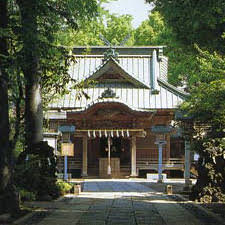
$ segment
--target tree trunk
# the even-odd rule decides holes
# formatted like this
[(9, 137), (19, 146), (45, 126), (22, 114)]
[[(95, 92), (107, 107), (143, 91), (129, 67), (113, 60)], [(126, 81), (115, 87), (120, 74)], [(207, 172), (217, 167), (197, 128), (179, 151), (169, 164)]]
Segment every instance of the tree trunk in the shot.
[(43, 112), (42, 108), (41, 85), (41, 78), (39, 64), (38, 36), (37, 14), (38, 0), (17, 0), (21, 13), (22, 33), (23, 49), (24, 63), (22, 66), (22, 68), (26, 82), (25, 87), (25, 140), (28, 151), (33, 145), (38, 143), (43, 140)]
[(23, 99), (23, 88), (20, 75), (21, 74), (17, 73), (17, 78), (16, 78), (19, 91), (19, 96), (15, 97), (15, 105), (16, 113), (15, 111), (16, 116), (15, 125), (15, 132), (10, 144), (11, 144), (10, 146), (12, 150), (13, 151), (14, 151), (19, 137), (21, 132), (21, 119), (22, 121), (21, 112), (21, 103)]
[[(0, 212), (9, 212), (13, 214), (17, 213), (19, 209), (19, 205), (18, 196), (15, 190), (13, 183), (13, 179), (12, 174), (13, 168), (11, 163), (12, 159), (12, 153), (10, 148), (9, 135), (9, 117), (8, 94), (8, 75), (7, 71), (8, 65), (8, 52), (7, 37), (0, 36), (0, 107), (0, 133), (2, 134), (0, 140)], [(0, 0), (0, 29), (6, 29), (8, 28), (7, 0)], [(5, 34), (4, 30), (3, 30), (2, 34)]]

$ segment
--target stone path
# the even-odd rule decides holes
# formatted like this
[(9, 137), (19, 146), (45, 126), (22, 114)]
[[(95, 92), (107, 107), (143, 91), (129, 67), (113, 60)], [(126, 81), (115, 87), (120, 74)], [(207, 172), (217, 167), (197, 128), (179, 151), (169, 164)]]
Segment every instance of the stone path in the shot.
[(29, 219), (21, 224), (31, 225), (35, 224), (42, 225), (122, 225), (126, 224), (131, 225), (192, 225), (215, 224), (219, 222), (214, 218), (205, 220), (204, 217), (209, 218), (203, 215), (205, 212), (199, 216), (195, 216), (195, 211), (190, 210), (179, 202), (178, 204), (177, 200), (161, 193), (158, 193), (152, 189), (137, 182), (133, 181), (86, 181), (84, 185), (84, 191), (78, 196), (69, 196), (59, 201), (52, 203), (40, 203), (39, 207), (42, 207), (46, 209), (46, 215), (44, 214), (38, 218)]

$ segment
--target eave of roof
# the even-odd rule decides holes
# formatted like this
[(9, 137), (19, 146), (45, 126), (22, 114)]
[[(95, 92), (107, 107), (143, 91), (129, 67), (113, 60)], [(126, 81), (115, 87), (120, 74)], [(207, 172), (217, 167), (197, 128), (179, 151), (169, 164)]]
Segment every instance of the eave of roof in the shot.
[(184, 98), (187, 98), (190, 94), (186, 92), (181, 90), (170, 84), (166, 81), (159, 78), (156, 80), (160, 83), (159, 84), (166, 88), (170, 91), (174, 92), (180, 96)]

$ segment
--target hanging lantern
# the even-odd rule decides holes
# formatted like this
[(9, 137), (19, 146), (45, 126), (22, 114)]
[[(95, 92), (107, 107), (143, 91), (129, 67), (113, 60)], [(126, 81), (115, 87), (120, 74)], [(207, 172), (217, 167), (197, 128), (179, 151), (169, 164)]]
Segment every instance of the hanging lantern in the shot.
[(99, 130), (99, 136), (101, 139), (102, 135), (101, 130)]
[(113, 137), (113, 130), (111, 130), (111, 137)]
[(121, 136), (124, 137), (124, 133), (122, 129), (121, 134)]
[(107, 137), (107, 133), (105, 129), (105, 137)]
[(127, 137), (129, 137), (129, 131), (127, 129)]
[(117, 129), (116, 132), (117, 137), (119, 137), (119, 131)]
[(88, 132), (88, 136), (90, 139), (91, 135), (89, 129)]

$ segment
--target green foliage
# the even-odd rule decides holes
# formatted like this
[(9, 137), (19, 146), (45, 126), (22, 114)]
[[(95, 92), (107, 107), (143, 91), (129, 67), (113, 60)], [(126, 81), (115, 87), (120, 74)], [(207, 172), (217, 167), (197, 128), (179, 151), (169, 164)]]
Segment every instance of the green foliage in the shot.
[(168, 79), (171, 84), (175, 85), (179, 85), (185, 79), (191, 80), (193, 70), (195, 70), (196, 66), (196, 56), (193, 52), (192, 47), (187, 46), (183, 46), (183, 44), (176, 40), (175, 35), (170, 27), (166, 23), (164, 18), (158, 11), (154, 11), (149, 15), (149, 19), (144, 21), (135, 31), (135, 40), (134, 44), (144, 46), (153, 45), (161, 45), (165, 46), (164, 50), (164, 54), (169, 58)]
[(94, 19), (90, 22), (86, 22), (82, 23), (81, 28), (78, 32), (74, 32), (70, 29), (65, 28), (64, 30), (59, 31), (58, 36), (57, 43), (61, 45), (75, 46), (89, 46), (93, 45), (94, 46), (105, 45), (105, 43), (100, 39), (99, 34), (103, 35), (112, 45), (119, 45), (129, 34), (130, 36), (125, 45), (129, 46), (133, 45), (134, 39), (134, 32), (131, 23), (132, 17), (128, 15), (116, 16), (118, 15), (111, 15), (102, 10), (98, 17)]
[(28, 191), (24, 189), (23, 189), (19, 191), (21, 201), (35, 201), (36, 199), (36, 194), (32, 192)]
[(63, 181), (64, 180), (58, 180), (56, 183), (57, 187), (59, 191), (60, 195), (64, 195), (68, 193), (70, 193), (71, 190), (73, 186), (72, 185), (68, 183)]
[(15, 170), (15, 179), (16, 183), (19, 188), (27, 190), (27, 191), (36, 193), (37, 198), (40, 199), (44, 196), (50, 196), (53, 198), (59, 197), (59, 191), (56, 185), (56, 160), (53, 152), (53, 148), (49, 147), (46, 141), (42, 143), (37, 145), (33, 147), (29, 154), (26, 152), (22, 152), (19, 157)]
[(197, 62), (199, 66), (198, 77), (198, 81), (202, 82), (203, 83), (208, 83), (212, 81), (225, 79), (225, 59), (223, 54), (218, 54), (217, 52), (213, 52), (211, 53), (206, 50), (204, 51), (200, 49), (196, 44), (195, 47), (199, 53), (197, 58)]
[(192, 133), (192, 143), (193, 150), (199, 153), (200, 157), (198, 164), (198, 170), (199, 176), (196, 185), (193, 187), (192, 198), (204, 202), (221, 201), (225, 202), (225, 124), (225, 72), (224, 67), (225, 61), (224, 57), (216, 53), (212, 54), (206, 51), (203, 51), (197, 47), (199, 54), (197, 60), (200, 69), (197, 77), (192, 77), (195, 81), (196, 85), (192, 87), (190, 97), (181, 105), (181, 109), (187, 112), (188, 115), (192, 117), (194, 122), (193, 127), (195, 132)]
[(222, 128), (222, 125), (225, 125), (225, 105), (224, 101), (225, 97), (225, 79), (220, 79), (222, 80), (213, 81), (209, 83), (203, 83), (201, 84), (197, 87), (192, 89), (192, 94), (189, 100), (186, 101), (182, 107), (184, 109), (188, 111), (191, 116), (192, 114), (194, 118), (198, 121), (202, 123), (207, 123), (212, 125), (210, 126), (216, 126), (218, 129), (218, 126)]
[[(193, 189), (192, 198), (204, 202), (221, 201), (225, 201), (225, 156), (225, 148), (224, 144), (225, 132), (225, 106), (224, 102), (225, 96), (225, 62), (223, 54), (225, 53), (224, 37), (225, 29), (225, 2), (222, 0), (215, 1), (209, 0), (204, 0), (196, 1), (192, 0), (180, 1), (158, 0), (146, 0), (156, 5), (155, 9), (163, 16), (166, 26), (171, 29), (173, 36), (173, 42), (168, 42), (169, 49), (168, 56), (172, 62), (172, 77), (170, 73), (170, 79), (176, 82), (176, 80), (179, 76), (188, 80), (189, 89), (191, 95), (183, 104), (180, 108), (184, 111), (193, 119), (193, 128), (194, 132), (191, 132), (193, 150), (199, 153), (200, 157), (198, 168), (199, 177), (196, 184)], [(174, 47), (174, 51), (171, 51), (170, 47)], [(180, 74), (175, 76), (173, 74)]]
[(224, 40), (222, 36), (225, 31), (225, 4), (224, 0), (200, 0), (196, 2), (195, 0), (178, 1), (162, 0), (147, 0), (147, 2), (151, 2), (155, 4), (155, 10), (159, 11), (164, 17), (168, 25), (172, 28), (173, 32), (176, 36), (176, 39), (180, 41), (185, 45), (192, 45), (196, 42), (201, 48), (205, 47), (209, 50), (215, 50), (219, 52), (224, 52), (225, 50)]
[(205, 124), (209, 124), (216, 129), (218, 134), (219, 130), (225, 127), (225, 101), (224, 103), (225, 95), (225, 61), (224, 57), (217, 54), (218, 53), (211, 54), (206, 51), (199, 50), (200, 53), (197, 59), (197, 63), (199, 64), (200, 71), (199, 69), (198, 77), (192, 77), (196, 84), (191, 90), (191, 95), (189, 99), (183, 104), (182, 109), (188, 112), (195, 120)]
[(125, 39), (127, 35), (131, 35), (125, 44), (126, 46), (130, 46), (133, 45), (133, 29), (131, 24), (132, 18), (132, 16), (128, 15), (117, 16), (115, 15), (110, 15), (108, 19), (107, 17), (107, 25), (103, 33), (103, 34), (112, 45), (120, 45), (121, 42)]
[[(214, 1), (210, 0), (201, 0), (197, 2), (193, 0), (182, 1), (156, 0), (146, 0), (150, 3), (154, 3), (155, 7), (149, 18), (149, 21), (144, 22), (138, 29), (138, 33), (137, 44), (162, 44), (167, 46), (165, 53), (169, 58), (169, 71), (168, 76), (169, 80), (172, 84), (177, 85), (183, 80), (188, 80), (188, 87), (195, 85), (198, 81), (200, 72), (202, 68), (199, 68), (198, 60), (199, 52), (194, 46), (196, 44), (202, 49), (212, 52), (216, 51), (222, 54), (225, 52), (224, 42), (225, 26), (225, 4), (223, 0)], [(150, 21), (158, 24), (157, 26), (150, 24)], [(162, 25), (162, 20), (155, 18), (162, 17), (164, 25)], [(158, 30), (157, 28), (161, 26)]]
[(164, 19), (160, 14), (159, 12), (155, 11), (156, 12), (152, 12), (149, 16), (149, 19), (142, 22), (142, 23), (135, 31), (135, 45), (164, 45), (171, 44), (173, 34), (172, 33), (171, 29), (168, 28), (165, 24)]
[[(13, 151), (19, 144), (24, 144), (24, 136), (25, 98), (25, 86), (33, 80), (32, 77), (35, 71), (41, 78), (42, 94), (44, 105), (45, 106), (53, 99), (59, 95), (65, 94), (66, 90), (66, 84), (71, 82), (75, 89), (77, 84), (80, 90), (80, 84), (70, 78), (68, 71), (71, 62), (75, 60), (70, 54), (71, 49), (57, 45), (57, 33), (66, 28), (73, 30), (74, 32), (78, 30), (82, 23), (90, 21), (97, 16), (98, 4), (97, 0), (64, 0), (55, 2), (54, 0), (42, 1), (32, 1), (10, 0), (8, 3), (8, 27), (0, 29), (0, 37), (6, 37), (8, 50), (7, 55), (1, 55), (0, 60), (4, 59), (4, 66), (8, 74), (9, 87), (10, 129), (10, 146)], [(25, 71), (27, 75), (26, 80), (24, 75)]]
[(202, 137), (198, 136), (194, 142), (194, 149), (199, 152), (200, 156), (200, 160), (198, 162), (198, 179), (196, 184), (193, 188), (191, 196), (192, 199), (196, 199), (202, 202), (210, 203), (211, 202), (225, 202), (225, 156), (224, 158), (225, 152), (225, 138), (217, 138), (213, 139), (212, 137)]

